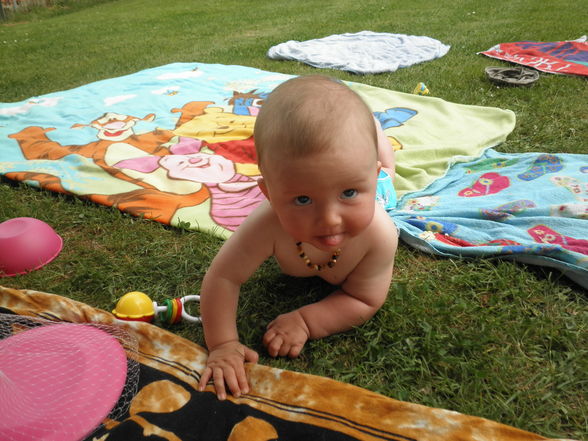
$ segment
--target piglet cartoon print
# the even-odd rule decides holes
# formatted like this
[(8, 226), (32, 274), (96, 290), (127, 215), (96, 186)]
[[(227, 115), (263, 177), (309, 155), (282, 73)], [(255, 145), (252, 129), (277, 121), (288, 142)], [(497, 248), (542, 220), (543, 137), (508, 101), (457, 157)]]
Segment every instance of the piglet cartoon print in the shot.
[(235, 230), (242, 222), (265, 198), (257, 184), (257, 176), (248, 176), (237, 172), (235, 163), (222, 155), (200, 151), (204, 144), (200, 140), (184, 137), (179, 137), (179, 142), (170, 148), (170, 154), (163, 156), (148, 155), (120, 161), (113, 166), (118, 168), (143, 174), (143, 179), (148, 179), (147, 175), (157, 177), (159, 187), (164, 187), (168, 191), (182, 192), (181, 188), (186, 188), (190, 192), (192, 186), (206, 185), (211, 197), (210, 214), (211, 218), (219, 225), (231, 231)]

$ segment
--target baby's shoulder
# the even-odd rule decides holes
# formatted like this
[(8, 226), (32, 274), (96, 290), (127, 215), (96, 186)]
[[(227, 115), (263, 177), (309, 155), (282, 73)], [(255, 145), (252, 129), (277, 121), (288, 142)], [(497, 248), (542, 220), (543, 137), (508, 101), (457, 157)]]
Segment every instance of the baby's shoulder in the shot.
[(368, 228), (368, 232), (376, 239), (381, 236), (386, 237), (394, 236), (398, 236), (398, 229), (395, 223), (390, 215), (380, 206), (376, 203), (376, 208), (372, 222)]
[(270, 226), (276, 223), (278, 219), (268, 200), (264, 200), (250, 213), (247, 217), (246, 222), (257, 225), (258, 226), (264, 224)]
[(244, 252), (254, 258), (265, 259), (273, 255), (275, 246), (276, 238), (279, 234), (279, 224), (275, 215), (268, 202), (264, 201), (254, 210), (249, 215), (229, 238), (223, 247), (227, 247), (234, 253), (237, 249), (240, 253)]
[(268, 201), (263, 201), (256, 209), (251, 212), (237, 231), (244, 235), (252, 236), (258, 239), (265, 237), (269, 240), (274, 237), (280, 235), (281, 227), (279, 221), (276, 215)]
[(399, 232), (397, 226), (387, 212), (378, 206), (373, 219), (369, 227), (365, 230), (361, 241), (365, 252), (364, 256), (370, 258), (374, 257), (388, 259), (395, 255), (399, 237)]

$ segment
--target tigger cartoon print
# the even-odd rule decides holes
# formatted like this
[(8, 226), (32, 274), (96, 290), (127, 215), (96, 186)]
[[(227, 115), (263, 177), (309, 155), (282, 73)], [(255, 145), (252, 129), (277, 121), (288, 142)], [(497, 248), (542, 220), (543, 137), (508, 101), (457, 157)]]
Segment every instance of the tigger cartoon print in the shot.
[(99, 118), (91, 122), (87, 125), (83, 124), (74, 124), (71, 128), (92, 127), (98, 131), (97, 138), (101, 140), (112, 141), (122, 141), (134, 135), (134, 127), (139, 120), (147, 121), (151, 121), (155, 118), (155, 114), (150, 114), (142, 118), (140, 118), (128, 115), (123, 115), (111, 112), (108, 112)]
[[(262, 199), (261, 191), (257, 191), (256, 180), (250, 176), (258, 175), (252, 132), (255, 117), (248, 115), (235, 115), (219, 107), (209, 107), (213, 102), (188, 102), (180, 108), (173, 108), (170, 112), (180, 114), (174, 130), (157, 129), (137, 134), (136, 127), (138, 122), (152, 122), (157, 115), (151, 113), (141, 117), (108, 112), (88, 123), (74, 123), (70, 129), (91, 128), (96, 130), (96, 140), (84, 145), (63, 145), (51, 140), (48, 134), (55, 129), (30, 126), (9, 136), (17, 141), (26, 159), (60, 160), (69, 155), (78, 155), (89, 159), (95, 165), (117, 180), (125, 182), (134, 190), (107, 194), (93, 193), (86, 196), (93, 200), (106, 205), (113, 205), (136, 216), (143, 216), (168, 224), (178, 210), (199, 205), (212, 198), (211, 217), (220, 226), (232, 232), (243, 219)], [(6, 174), (10, 178), (34, 180), (41, 186), (65, 193), (70, 193), (66, 185), (57, 176), (47, 173), (18, 172)], [(194, 154), (195, 143), (199, 150), (205, 145), (211, 154), (198, 153), (200, 160), (200, 175), (193, 174), (188, 178), (180, 178), (178, 156), (182, 151)], [(225, 170), (232, 170), (226, 179), (217, 177), (211, 180), (210, 168), (207, 177), (202, 174), (205, 164), (224, 164)], [(155, 168), (147, 175), (143, 169), (149, 160), (159, 162), (169, 173), (154, 174)], [(242, 208), (233, 210), (219, 208), (233, 203)], [(181, 133), (189, 133), (198, 138), (180, 137)], [(193, 165), (197, 159), (193, 156), (185, 162)], [(244, 203), (236, 201), (243, 197), (248, 200)], [(191, 139), (192, 147), (185, 149)], [(236, 173), (238, 167), (243, 173)], [(217, 202), (224, 199), (224, 205)]]

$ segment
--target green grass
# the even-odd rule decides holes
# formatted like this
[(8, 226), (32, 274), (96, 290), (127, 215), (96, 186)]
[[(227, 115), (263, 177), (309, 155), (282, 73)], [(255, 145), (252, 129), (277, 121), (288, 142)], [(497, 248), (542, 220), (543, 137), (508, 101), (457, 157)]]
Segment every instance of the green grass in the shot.
[[(102, 2), (61, 2), (59, 7), (19, 16), (0, 26), (0, 102), (11, 102), (173, 62), (198, 62), (246, 65), (278, 72), (301, 74), (317, 71), (300, 63), (271, 61), (264, 55), (270, 46), (289, 39), (303, 40), (338, 33), (366, 30), (431, 36), (453, 46), (444, 58), (387, 74), (360, 76), (334, 71), (324, 71), (340, 78), (411, 93), (417, 82), (425, 82), (433, 95), (454, 102), (512, 109), (517, 115), (517, 128), (499, 149), (508, 153), (533, 151), (587, 153), (588, 86), (584, 78), (542, 75), (540, 81), (531, 89), (496, 88), (484, 78), (483, 68), (504, 63), (475, 54), (500, 42), (530, 39), (549, 41), (577, 38), (586, 33), (587, 12), (581, 0), (491, 2), (478, 0), (448, 2), (371, 0), (292, 1), (187, 1), (125, 0)], [(281, 275), (275, 263), (267, 262), (243, 288), (238, 323), (243, 342), (261, 352), (263, 364), (336, 378), (399, 399), (481, 416), (554, 438), (583, 438), (588, 431), (588, 293), (553, 271), (496, 260), (451, 260), (428, 256), (402, 245), (398, 254), (393, 285), (387, 302), (375, 318), (355, 330), (310, 343), (298, 360), (270, 359), (260, 343), (265, 325), (278, 314), (327, 294), (331, 288), (317, 279), (298, 280)], [(49, 222), (64, 237), (65, 245), (60, 257), (40, 271), (0, 281), (5, 286), (58, 293), (109, 311), (126, 291), (143, 290), (159, 303), (167, 298), (197, 293), (207, 267), (222, 241), (205, 234), (169, 228), (153, 222), (133, 218), (114, 210), (2, 180), (0, 184), (0, 220), (21, 216), (34, 216)], [(200, 327), (182, 324), (172, 330), (200, 344), (203, 340)]]

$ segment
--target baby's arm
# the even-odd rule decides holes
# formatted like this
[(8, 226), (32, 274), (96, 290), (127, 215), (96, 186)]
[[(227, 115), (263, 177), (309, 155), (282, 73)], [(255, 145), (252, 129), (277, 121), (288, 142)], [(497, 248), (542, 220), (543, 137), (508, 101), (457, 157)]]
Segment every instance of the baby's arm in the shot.
[(259, 208), (255, 210), (225, 243), (213, 261), (204, 278), (201, 290), (201, 301), (200, 305), (205, 338), (209, 353), (206, 367), (202, 374), (198, 389), (203, 390), (210, 379), (214, 381), (215, 389), (219, 399), (226, 399), (226, 386), (235, 397), (249, 390), (243, 362), (256, 362), (258, 358), (257, 353), (239, 342), (236, 320), (237, 307), (240, 287), (266, 258), (271, 255), (273, 248), (269, 232), (272, 230), (265, 225), (269, 212), (264, 202)]
[[(383, 235), (373, 242), (374, 246), (352, 272), (348, 276), (341, 288), (320, 301), (279, 316), (269, 324), (263, 341), (271, 356), (298, 356), (307, 339), (315, 339), (348, 330), (365, 322), (373, 316), (386, 300), (391, 281), (395, 253), (398, 240), (394, 225), (392, 230), (386, 228)], [(388, 219), (386, 223), (393, 222)]]
[(386, 299), (387, 290), (370, 291), (370, 295), (357, 297), (343, 289), (339, 289), (320, 301), (300, 308), (285, 314), (281, 314), (269, 324), (263, 340), (271, 357), (282, 356), (297, 357), (308, 339), (317, 339), (348, 330), (365, 322), (374, 315)]
[(393, 181), (395, 177), (395, 156), (394, 149), (384, 132), (378, 120), (374, 117), (376, 128), (377, 136), (377, 140), (378, 160), (380, 161), (382, 168), (386, 171)]
[(210, 378), (214, 381), (215, 389), (219, 399), (225, 399), (227, 387), (235, 397), (248, 392), (248, 383), (245, 372), (244, 365), (246, 361), (256, 362), (258, 357), (256, 353), (239, 342), (236, 326), (236, 314), (240, 285), (231, 280), (218, 275), (218, 271), (223, 271), (224, 265), (221, 259), (212, 265), (203, 282), (201, 293), (201, 309), (206, 343), (209, 350), (209, 354), (206, 367), (202, 374), (199, 385), (199, 390), (203, 391)]

